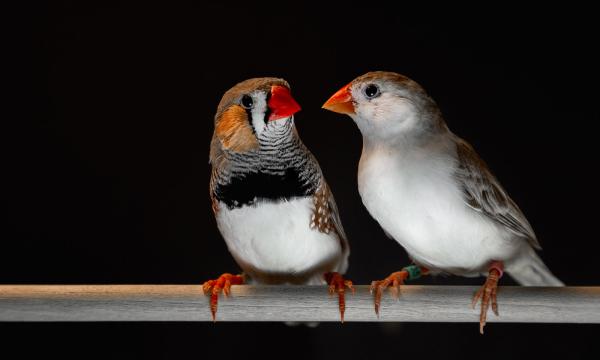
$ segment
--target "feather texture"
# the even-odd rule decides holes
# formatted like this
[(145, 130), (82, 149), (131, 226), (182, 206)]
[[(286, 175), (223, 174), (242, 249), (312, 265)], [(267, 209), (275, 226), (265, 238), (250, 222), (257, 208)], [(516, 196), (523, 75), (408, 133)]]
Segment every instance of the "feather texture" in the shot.
[(399, 74), (387, 72), (371, 72), (357, 78), (343, 89), (352, 95), (350, 100), (352, 111), (348, 112), (355, 122), (363, 135), (363, 149), (359, 165), (358, 178), (359, 191), (364, 204), (386, 233), (402, 245), (415, 262), (437, 272), (443, 272), (465, 276), (486, 274), (491, 263), (499, 261), (504, 263), (506, 272), (525, 284), (559, 285), (560, 281), (553, 276), (534, 252), (540, 247), (533, 229), (515, 202), (511, 199), (484, 162), (469, 144), (455, 135), (449, 130), (437, 105), (419, 84)]
[(246, 152), (258, 148), (258, 142), (251, 127), (246, 110), (238, 105), (233, 105), (221, 114), (215, 125), (215, 135), (219, 140), (224, 149), (236, 152)]
[[(302, 142), (296, 130), (293, 117), (267, 122), (269, 88), (274, 85), (288, 86), (284, 80), (272, 78), (249, 79), (235, 86), (225, 94), (219, 106), (215, 120), (215, 132), (211, 145), (210, 161), (212, 168), (210, 183), (210, 196), (219, 229), (236, 261), (252, 281), (262, 283), (320, 284), (324, 282), (323, 274), (327, 272), (345, 272), (348, 265), (349, 247), (333, 196), (324, 178), (318, 162)], [(252, 94), (254, 103), (252, 108), (242, 108), (239, 104), (241, 96)]]
[(486, 163), (479, 157), (470, 144), (459, 138), (454, 136), (459, 165), (456, 171), (456, 177), (465, 196), (465, 201), (471, 208), (503, 226), (508, 230), (521, 238), (526, 239), (535, 249), (542, 249), (530, 224), (514, 201), (509, 196), (489, 169)]

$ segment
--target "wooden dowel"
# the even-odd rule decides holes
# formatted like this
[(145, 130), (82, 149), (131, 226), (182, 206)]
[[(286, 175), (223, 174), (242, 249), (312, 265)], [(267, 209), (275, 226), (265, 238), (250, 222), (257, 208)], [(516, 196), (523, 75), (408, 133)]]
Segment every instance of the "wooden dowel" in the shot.
[[(0, 321), (211, 321), (207, 297), (203, 294), (199, 285), (0, 285)], [(347, 293), (345, 321), (478, 322), (479, 308), (471, 309), (470, 302), (477, 288), (470, 286), (422, 286), (408, 285), (402, 287), (400, 299), (396, 301), (389, 293), (384, 294), (379, 320), (373, 311), (373, 300), (366, 286), (356, 286), (356, 294)], [(325, 286), (244, 286), (232, 286), (232, 294), (230, 298), (220, 297), (217, 321), (339, 321), (337, 296), (330, 297)], [(490, 313), (488, 317), (489, 322), (566, 323), (600, 323), (600, 287), (537, 288), (533, 287), (501, 287), (498, 294), (500, 317)]]

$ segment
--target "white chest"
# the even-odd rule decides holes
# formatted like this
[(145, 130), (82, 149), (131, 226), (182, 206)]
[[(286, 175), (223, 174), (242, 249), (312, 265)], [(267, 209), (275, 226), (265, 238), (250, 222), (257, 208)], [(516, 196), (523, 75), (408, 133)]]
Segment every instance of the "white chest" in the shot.
[[(340, 242), (335, 233), (325, 234), (309, 227), (313, 207), (312, 198), (300, 198), (282, 202), (269, 202), (259, 203), (255, 206), (245, 206), (231, 210), (222, 204), (217, 216), (217, 223), (230, 251), (243, 268), (243, 262), (262, 272), (283, 273), (299, 273), (309, 271), (320, 267), (324, 264), (341, 262), (342, 253)], [(326, 271), (337, 271), (333, 268)]]
[(465, 274), (476, 271), (490, 259), (502, 259), (513, 249), (508, 249), (497, 226), (466, 206), (463, 200), (461, 190), (452, 176), (455, 163), (451, 157), (427, 158), (419, 158), (418, 154), (414, 156), (400, 156), (383, 152), (365, 154), (361, 157), (358, 176), (359, 191), (364, 204), (373, 217), (379, 222), (383, 229), (404, 247), (414, 260), (430, 268)]

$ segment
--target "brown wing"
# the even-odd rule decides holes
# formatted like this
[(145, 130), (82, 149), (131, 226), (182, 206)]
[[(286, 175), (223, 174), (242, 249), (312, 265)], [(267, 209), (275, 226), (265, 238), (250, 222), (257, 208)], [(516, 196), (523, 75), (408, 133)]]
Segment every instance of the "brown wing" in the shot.
[(346, 254), (349, 250), (348, 241), (341, 222), (338, 209), (333, 196), (327, 184), (323, 178), (320, 185), (320, 186), (313, 196), (314, 211), (311, 217), (310, 227), (318, 229), (321, 232), (329, 234), (331, 232), (335, 232), (340, 239), (342, 250)]
[(494, 221), (504, 226), (510, 231), (519, 237), (527, 239), (532, 246), (537, 249), (542, 249), (531, 226), (515, 202), (511, 199), (491, 172), (485, 163), (468, 143), (457, 137), (456, 140), (459, 167), (457, 171), (457, 178), (460, 182), (465, 196), (465, 202), (473, 209), (485, 215)]
[(215, 195), (216, 183), (217, 183), (216, 176), (217, 178), (216, 164), (212, 164), (211, 175), (209, 183), (209, 194), (211, 202), (211, 206), (214, 214), (215, 216), (218, 214), (219, 210), (219, 206), (218, 201)]

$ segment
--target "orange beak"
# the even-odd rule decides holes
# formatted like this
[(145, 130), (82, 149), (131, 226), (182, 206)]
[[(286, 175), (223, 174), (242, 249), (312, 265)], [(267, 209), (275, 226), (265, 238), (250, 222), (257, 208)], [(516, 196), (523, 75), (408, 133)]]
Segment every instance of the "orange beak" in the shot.
[(338, 91), (326, 101), (322, 107), (327, 110), (343, 114), (355, 114), (355, 110), (352, 101), (352, 96), (350, 90), (350, 83), (342, 88)]

